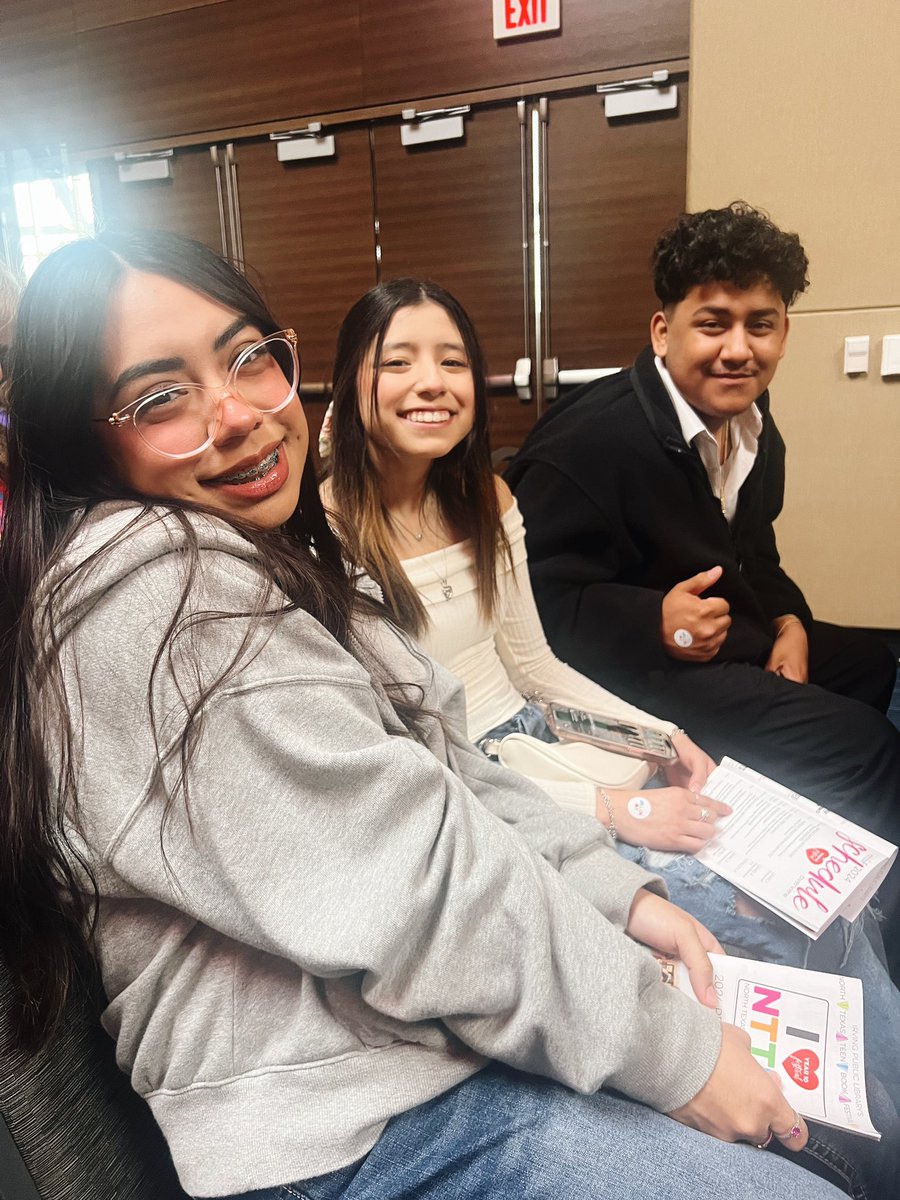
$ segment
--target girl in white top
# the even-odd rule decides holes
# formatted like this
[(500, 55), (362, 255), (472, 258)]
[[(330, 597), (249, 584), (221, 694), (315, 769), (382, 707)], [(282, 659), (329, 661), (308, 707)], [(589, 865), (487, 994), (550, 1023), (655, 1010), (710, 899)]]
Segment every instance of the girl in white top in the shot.
[(661, 850), (696, 852), (713, 835), (715, 818), (730, 809), (700, 794), (713, 763), (682, 730), (629, 704), (555, 658), (544, 636), (529, 583), (521, 515), (507, 487), (492, 471), (489, 453), (483, 359), (471, 321), (456, 300), (437, 285), (402, 279), (377, 286), (356, 304), (345, 320), (338, 343), (334, 381), (332, 473), (324, 486), (325, 499), (359, 540), (361, 555), (401, 625), (415, 633), (430, 654), (465, 682), (470, 738), (483, 744), (495, 731), (518, 727), (542, 735), (526, 696), (536, 695), (647, 724), (671, 735), (680, 757), (666, 772), (668, 785), (653, 790), (649, 816), (634, 816), (633, 789), (596, 789), (590, 784), (555, 784), (551, 793), (564, 806), (591, 812), (624, 841)]

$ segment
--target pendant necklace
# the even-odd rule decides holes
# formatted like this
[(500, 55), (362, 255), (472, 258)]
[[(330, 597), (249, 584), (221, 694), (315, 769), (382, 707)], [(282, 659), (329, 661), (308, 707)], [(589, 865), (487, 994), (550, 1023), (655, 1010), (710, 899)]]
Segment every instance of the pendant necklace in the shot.
[(418, 533), (411, 530), (394, 514), (389, 514), (389, 518), (391, 523), (399, 527), (406, 536), (420, 544), (423, 540), (425, 531), (422, 527), (422, 519), (420, 513), (420, 528)]
[[(392, 512), (388, 514), (390, 522), (401, 530), (408, 538), (419, 544), (423, 541), (425, 533), (425, 509), (424, 504), (420, 510), (419, 520), (420, 528), (418, 534), (412, 530)], [(443, 547), (443, 574), (435, 567), (430, 567), (438, 582), (445, 602), (451, 600), (454, 594), (453, 586), (449, 581), (447, 570), (446, 547)]]
[(453, 588), (448, 579), (446, 557), (446, 548), (442, 550), (443, 558), (443, 568), (444, 572), (443, 577), (436, 568), (432, 568), (439, 582), (445, 601), (449, 601), (453, 596)]
[[(447, 563), (447, 546), (442, 546), (441, 549), (443, 573), (429, 562), (428, 567), (438, 581), (445, 602), (451, 600), (454, 594), (454, 590), (452, 585), (449, 581)], [(437, 550), (431, 552), (431, 554), (436, 556)]]
[[(449, 601), (453, 596), (454, 592), (452, 584), (449, 582), (447, 566), (447, 546), (441, 548), (443, 569), (443, 573), (430, 563), (428, 565), (438, 582), (445, 601)], [(431, 554), (437, 554), (437, 550), (434, 550)]]

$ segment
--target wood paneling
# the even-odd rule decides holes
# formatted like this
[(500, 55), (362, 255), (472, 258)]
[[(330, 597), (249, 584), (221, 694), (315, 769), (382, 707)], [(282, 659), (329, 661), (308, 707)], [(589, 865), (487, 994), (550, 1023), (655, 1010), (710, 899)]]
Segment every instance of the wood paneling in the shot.
[(100, 146), (264, 121), (300, 112), (351, 108), (363, 102), (356, 0), (270, 0), (262, 9), (256, 0), (231, 0), (152, 19), (98, 29), (78, 35), (79, 57), (89, 116), (82, 140), (83, 146)]
[[(575, 74), (616, 70), (627, 76), (688, 54), (689, 0), (566, 0), (561, 32), (498, 44), (492, 37), (490, 5), (481, 0), (273, 0), (264, 8), (245, 0), (0, 0), (0, 52), (7, 48), (0, 83), (0, 120), (6, 119), (7, 145), (62, 141), (85, 148), (140, 143), (164, 147), (170, 137), (202, 138), (203, 144), (176, 152), (173, 180), (122, 187), (111, 161), (95, 165), (99, 203), (106, 221), (176, 228), (219, 246), (218, 212), (207, 132), (252, 125), (254, 140), (269, 121), (283, 128), (299, 114), (341, 112), (508, 86), (526, 96), (537, 80), (568, 82)], [(381, 220), (382, 278), (408, 274), (432, 277), (458, 295), (477, 323), (493, 373), (509, 373), (526, 347), (518, 122), (514, 100), (494, 96), (467, 119), (465, 140), (405, 149), (393, 119), (373, 126), (376, 176), (371, 179), (367, 130), (338, 129), (339, 158), (279, 165), (269, 142), (244, 141), (237, 149), (246, 261), (259, 272), (274, 310), (301, 333), (305, 378), (328, 379), (336, 327), (347, 306), (374, 281), (372, 220)], [(549, 125), (551, 346), (564, 368), (624, 363), (643, 343), (653, 302), (646, 262), (655, 235), (684, 204), (685, 85), (677, 115), (608, 125), (595, 95), (554, 96)], [(492, 396), (494, 445), (519, 442), (535, 416), (510, 393)]]
[(390, 0), (360, 0), (365, 76), (366, 103), (379, 103), (394, 99), (424, 97), (486, 87), (688, 56), (689, 0), (564, 0), (561, 32), (499, 42), (493, 40), (491, 4), (483, 0)]
[(223, 0), (129, 0), (124, 4), (119, 0), (72, 0), (76, 29), (81, 31), (156, 17), (175, 12), (204, 7), (225, 1)]
[(648, 339), (649, 319), (656, 307), (648, 261), (657, 236), (685, 206), (687, 82), (679, 81), (679, 108), (673, 115), (662, 113), (607, 122), (601, 97), (586, 95), (550, 99), (548, 133), (551, 348), (563, 369), (627, 365)]
[(110, 159), (96, 161), (90, 164), (92, 191), (102, 225), (109, 228), (126, 228), (131, 227), (168, 229), (196, 239), (220, 251), (221, 240), (214, 171), (208, 147), (197, 147), (176, 152), (172, 164), (172, 179), (123, 184), (119, 181), (116, 163)]
[(250, 0), (56, 0), (4, 0), (0, 10), (0, 52), (3, 64), (0, 100), (16, 94), (15, 113), (27, 112), (28, 135), (87, 148), (187, 136), (287, 120), (302, 114), (333, 112), (507, 85), (517, 87), (539, 79), (559, 79), (580, 72), (629, 67), (687, 55), (689, 0), (566, 0), (561, 32), (497, 44), (492, 37), (490, 6), (483, 0), (346, 0), (272, 0), (263, 8)]
[(337, 330), (350, 305), (376, 282), (370, 164), (367, 129), (355, 128), (336, 132), (337, 158), (278, 163), (275, 145), (268, 141), (237, 146), (236, 155), (245, 259), (250, 277), (258, 284), (278, 320), (298, 330), (303, 380), (317, 382), (330, 380)]
[[(45, 38), (51, 39), (60, 35), (71, 35), (75, 28), (72, 0), (3, 0), (0, 4), (0, 44), (7, 46), (17, 41), (37, 42)], [(4, 54), (3, 63), (4, 72), (12, 64)]]
[(0, 150), (77, 143), (81, 124), (81, 107), (82, 93), (74, 42), (70, 35), (55, 34), (39, 39), (22, 40), (0, 36)]
[(77, 116), (79, 97), (77, 62), (73, 40), (74, 19), (70, 0), (0, 0), (0, 150), (67, 142), (78, 125)]
[(489, 393), (490, 417), (490, 437), (492, 452), (505, 447), (519, 448), (537, 418), (535, 402), (522, 403), (511, 389), (507, 392)]

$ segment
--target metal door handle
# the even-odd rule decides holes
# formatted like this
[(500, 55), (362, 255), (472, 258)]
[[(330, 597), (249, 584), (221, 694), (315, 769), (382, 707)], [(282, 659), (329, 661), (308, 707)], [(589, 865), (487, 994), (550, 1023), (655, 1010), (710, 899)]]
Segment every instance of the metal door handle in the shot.
[(619, 373), (622, 368), (618, 367), (605, 367), (607, 368), (567, 369), (558, 371), (558, 380), (559, 386), (573, 386), (596, 381), (601, 378)]
[(544, 360), (543, 367), (543, 377), (544, 393), (547, 399), (557, 399), (560, 387), (573, 386), (593, 382), (606, 376), (618, 373), (621, 368), (615, 367), (559, 370), (558, 358), (552, 357)]
[(502, 390), (515, 389), (521, 402), (525, 403), (532, 400), (531, 381), (531, 357), (522, 357), (517, 360), (512, 374), (498, 374), (488, 376), (486, 381), (488, 389), (495, 390)]
[(228, 246), (222, 176), (222, 170), (219, 155), (219, 148), (216, 144), (209, 147), (211, 159), (214, 163), (221, 244), (223, 257), (228, 257)]

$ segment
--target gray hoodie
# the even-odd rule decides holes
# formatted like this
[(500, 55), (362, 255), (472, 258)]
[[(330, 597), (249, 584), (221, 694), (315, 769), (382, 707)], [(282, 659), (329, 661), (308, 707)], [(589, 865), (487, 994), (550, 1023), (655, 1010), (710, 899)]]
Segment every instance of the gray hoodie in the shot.
[[(717, 1059), (721, 1032), (716, 1016), (663, 984), (653, 958), (622, 933), (636, 889), (660, 883), (617, 855), (598, 821), (558, 809), (536, 785), (489, 762), (468, 743), (461, 685), (383, 620), (358, 621), (350, 653), (304, 610), (270, 616), (244, 648), (247, 619), (193, 621), (164, 655), (153, 685), (154, 741), (147, 698), (154, 657), (175, 610), (186, 572), (184, 537), (172, 518), (120, 503), (99, 509), (73, 542), (51, 585), (119, 534), (117, 545), (63, 585), (54, 605), (63, 643), (64, 680), (79, 747), (80, 829), (102, 893), (98, 948), (109, 1004), (103, 1022), (117, 1042), (117, 1060), (149, 1103), (167, 1138), (185, 1190), (214, 1197), (306, 1178), (347, 1165), (370, 1150), (388, 1119), (458, 1084), (492, 1057), (587, 1092), (608, 1085), (664, 1111), (682, 1105), (704, 1085)], [(263, 581), (252, 547), (224, 523), (195, 519), (201, 561), (187, 607), (190, 615), (253, 609)], [(177, 792), (178, 739), (190, 699), (240, 650), (240, 663), (203, 707), (200, 743), (189, 770), (188, 807)], [(421, 742), (407, 735), (381, 687), (384, 678), (401, 681), (429, 713)], [(161, 838), (166, 790), (174, 794)]]

